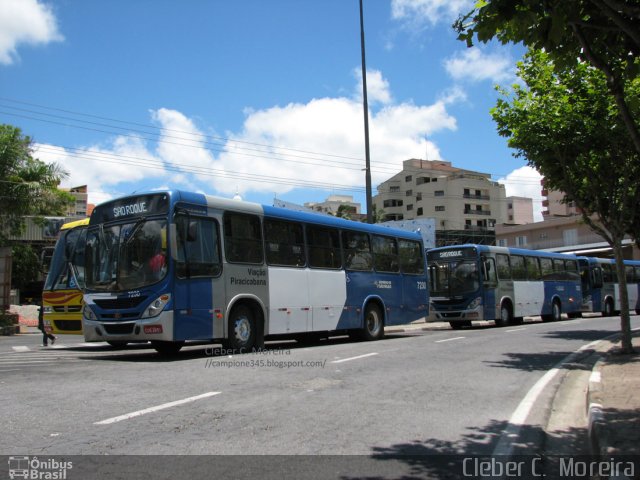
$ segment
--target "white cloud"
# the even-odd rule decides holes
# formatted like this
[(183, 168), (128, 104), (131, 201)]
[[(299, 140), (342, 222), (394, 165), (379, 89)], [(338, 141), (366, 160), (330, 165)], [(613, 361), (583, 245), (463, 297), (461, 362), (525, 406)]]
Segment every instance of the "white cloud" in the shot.
[(498, 182), (504, 184), (507, 196), (516, 196), (533, 198), (534, 221), (538, 222), (543, 220), (542, 211), (543, 210), (542, 203), (544, 199), (541, 194), (542, 189), (541, 182), (542, 177), (537, 170), (529, 166), (525, 166), (511, 172), (505, 177), (499, 179)]
[[(392, 99), (388, 81), (383, 77), (381, 72), (377, 70), (371, 70), (367, 69), (367, 96), (368, 104), (371, 106), (378, 104), (385, 105), (391, 103)], [(362, 104), (362, 70), (357, 68), (358, 69), (354, 69), (354, 76), (357, 80), (356, 90), (357, 92), (356, 101)]]
[(472, 9), (474, 4), (473, 0), (392, 0), (391, 7), (392, 18), (416, 26), (427, 24), (432, 26), (442, 22), (446, 22), (450, 23), (454, 20), (461, 14), (466, 14)]
[(0, 64), (11, 65), (17, 57), (17, 48), (19, 44), (29, 44), (33, 45), (44, 44), (55, 41), (63, 41), (63, 36), (58, 32), (57, 20), (50, 6), (35, 0), (1, 0), (0, 5)]
[(46, 163), (58, 163), (69, 173), (69, 177), (62, 183), (63, 188), (84, 185), (89, 185), (89, 203), (97, 204), (119, 195), (132, 192), (131, 190), (117, 191), (127, 183), (135, 184), (149, 178), (165, 177), (166, 173), (161, 161), (147, 150), (143, 139), (133, 136), (120, 136), (113, 139), (107, 148), (99, 146), (92, 146), (73, 149), (44, 144), (34, 144), (34, 157)]
[(502, 53), (486, 53), (476, 47), (473, 47), (457, 53), (452, 57), (444, 61), (445, 69), (452, 78), (459, 81), (464, 80), (474, 82), (489, 80), (495, 83), (504, 82), (510, 80), (515, 80), (515, 62), (511, 59), (509, 55)]
[[(322, 98), (259, 110), (245, 110), (245, 122), (239, 132), (225, 132), (225, 138), (206, 136), (196, 123), (182, 112), (161, 108), (150, 112), (153, 121), (158, 125), (160, 134), (157, 142), (134, 136), (115, 137), (106, 146), (82, 147), (78, 151), (42, 145), (38, 154), (42, 160), (60, 162), (71, 174), (69, 185), (89, 185), (90, 202), (95, 203), (96, 192), (146, 190), (164, 184), (175, 187), (232, 197), (239, 190), (246, 199), (251, 193), (284, 194), (309, 184), (322, 185), (327, 192), (340, 192), (342, 186), (348, 189), (363, 188), (364, 148), (363, 109), (356, 92), (353, 97)], [(431, 105), (416, 105), (410, 102), (393, 103), (388, 81), (378, 72), (373, 72), (374, 97), (383, 108), (370, 110), (370, 147), (373, 184), (378, 184), (401, 170), (402, 161), (411, 158), (439, 159), (440, 155), (437, 145), (426, 138), (439, 131), (456, 129), (456, 120), (447, 112), (447, 106), (460, 98), (458, 94), (445, 96)]]

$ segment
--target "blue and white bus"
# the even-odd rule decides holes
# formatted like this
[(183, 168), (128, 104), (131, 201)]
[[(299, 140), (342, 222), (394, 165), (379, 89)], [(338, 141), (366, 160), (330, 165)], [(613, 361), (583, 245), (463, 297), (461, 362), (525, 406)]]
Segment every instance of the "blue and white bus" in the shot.
[[(583, 312), (600, 312), (604, 316), (611, 316), (621, 311), (620, 294), (620, 289), (616, 267), (615, 260), (611, 259), (588, 257), (579, 257), (578, 261), (582, 279), (583, 301)], [(624, 260), (629, 304), (628, 305), (630, 311), (640, 314), (640, 261)]]
[(427, 252), (431, 307), (435, 315), (435, 321), (448, 321), (453, 329), (471, 325), (472, 321), (493, 320), (497, 326), (521, 323), (524, 316), (541, 316), (544, 321), (560, 320), (563, 312), (570, 317), (579, 317), (582, 306), (582, 292), (577, 257), (572, 255), (481, 245), (459, 245), (432, 249)]
[(421, 236), (415, 233), (331, 217), (181, 191), (163, 191), (136, 195), (118, 199), (97, 206), (91, 215), (85, 252), (86, 304), (83, 316), (84, 335), (87, 341), (131, 342), (150, 341), (160, 353), (176, 353), (186, 341), (220, 341), (231, 350), (244, 351), (262, 347), (266, 336), (340, 331), (369, 340), (381, 339), (385, 325), (404, 324), (428, 316), (428, 294), (425, 256)]

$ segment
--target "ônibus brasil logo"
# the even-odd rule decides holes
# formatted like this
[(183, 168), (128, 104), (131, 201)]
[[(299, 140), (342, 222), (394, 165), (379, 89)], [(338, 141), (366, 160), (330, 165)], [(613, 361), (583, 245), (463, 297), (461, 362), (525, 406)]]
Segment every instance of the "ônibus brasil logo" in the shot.
[(8, 460), (9, 468), (9, 478), (12, 480), (18, 478), (38, 480), (63, 480), (67, 479), (67, 471), (73, 468), (72, 461), (60, 461), (55, 459), (49, 458), (41, 460), (37, 457), (21, 456), (10, 456)]

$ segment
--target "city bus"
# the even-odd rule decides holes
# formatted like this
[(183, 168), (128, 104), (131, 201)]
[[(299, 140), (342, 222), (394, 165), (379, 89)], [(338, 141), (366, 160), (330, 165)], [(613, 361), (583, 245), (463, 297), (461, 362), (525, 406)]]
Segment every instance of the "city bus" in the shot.
[(149, 341), (159, 353), (175, 353), (188, 341), (221, 341), (226, 348), (241, 352), (263, 347), (265, 337), (280, 335), (300, 336), (313, 332), (338, 332), (368, 340), (381, 339), (385, 326), (403, 324), (423, 318), (429, 313), (426, 267), (422, 238), (419, 233), (360, 223), (333, 217), (176, 190), (125, 196), (97, 206), (91, 216), (87, 237), (85, 261), (86, 284), (83, 320), (85, 340), (90, 341)]
[(42, 294), (43, 302), (42, 306), (45, 331), (55, 334), (82, 334), (82, 317), (84, 272), (83, 267), (84, 259), (84, 249), (89, 218), (66, 223), (61, 227), (49, 267)]
[(470, 244), (431, 249), (427, 253), (431, 307), (435, 315), (435, 321), (448, 321), (453, 329), (472, 325), (473, 321), (493, 320), (497, 326), (521, 323), (524, 316), (541, 316), (544, 321), (558, 321), (564, 312), (571, 318), (580, 316), (582, 305), (582, 293), (577, 256), (512, 248)]
[[(615, 260), (611, 259), (588, 257), (579, 257), (578, 261), (582, 280), (583, 302), (583, 312), (599, 312), (604, 316), (612, 316), (620, 312), (621, 308), (620, 299), (620, 292)], [(628, 306), (630, 311), (640, 314), (640, 261), (624, 260), (629, 304)]]

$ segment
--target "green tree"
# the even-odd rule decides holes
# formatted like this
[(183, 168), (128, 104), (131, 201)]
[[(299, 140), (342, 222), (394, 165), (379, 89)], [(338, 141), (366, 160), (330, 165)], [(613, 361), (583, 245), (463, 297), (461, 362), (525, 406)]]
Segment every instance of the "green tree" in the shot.
[(48, 164), (32, 157), (33, 149), (31, 138), (24, 136), (19, 128), (10, 125), (2, 124), (0, 128), (0, 245), (7, 244), (7, 237), (20, 234), (25, 224), (25, 216), (60, 215), (64, 213), (66, 207), (73, 202), (73, 197), (57, 188), (62, 180), (68, 175), (60, 166), (54, 163)]
[(629, 95), (625, 92), (630, 80), (637, 78), (640, 72), (640, 4), (634, 0), (478, 0), (473, 10), (457, 20), (454, 25), (461, 39), (471, 46), (475, 37), (483, 43), (495, 38), (504, 43), (522, 43), (528, 47), (548, 52), (557, 67), (562, 69), (573, 66), (581, 60), (588, 62), (604, 74), (608, 90), (615, 100), (618, 111), (632, 141), (636, 152), (640, 154), (640, 130), (637, 116), (632, 115), (633, 106), (628, 103)]
[(30, 245), (24, 244), (12, 246), (12, 286), (21, 290), (25, 288), (28, 284), (38, 278), (41, 268), (39, 256)]
[[(514, 85), (512, 93), (500, 88), (502, 95), (491, 113), (498, 126), (499, 134), (508, 138), (508, 145), (516, 150), (515, 157), (523, 157), (545, 177), (545, 183), (551, 188), (565, 192), (567, 201), (574, 202), (581, 211), (583, 220), (606, 240), (614, 251), (620, 284), (622, 345), (624, 352), (632, 351), (626, 280), (623, 262), (622, 243), (625, 234), (633, 230), (635, 212), (640, 202), (640, 158), (619, 115), (615, 101), (608, 93), (605, 75), (585, 62), (578, 62), (573, 67), (557, 68), (550, 55), (541, 51), (530, 50), (518, 67), (518, 75), (528, 87)], [(635, 107), (636, 116), (640, 109), (640, 78), (626, 84), (627, 102)]]

